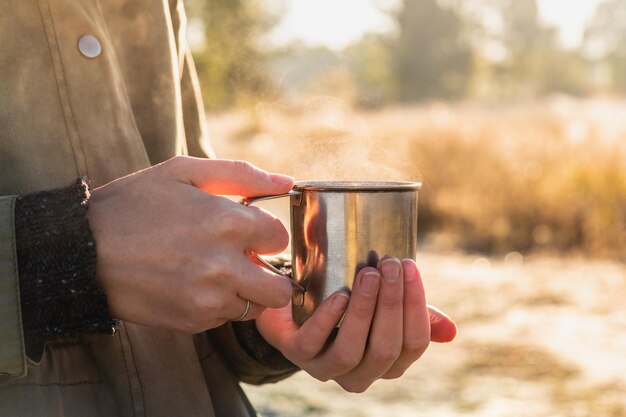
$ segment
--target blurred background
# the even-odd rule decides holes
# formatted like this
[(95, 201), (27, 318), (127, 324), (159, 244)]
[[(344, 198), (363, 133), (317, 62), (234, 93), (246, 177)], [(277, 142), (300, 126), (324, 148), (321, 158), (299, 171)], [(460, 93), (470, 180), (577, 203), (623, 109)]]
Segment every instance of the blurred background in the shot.
[[(402, 379), (378, 382), (364, 394), (345, 394), (334, 383), (320, 383), (302, 374), (272, 386), (244, 388), (264, 416), (298, 416), (626, 416), (626, 310), (622, 309), (626, 286), (626, 0), (265, 0), (187, 0), (189, 37), (202, 86), (213, 146), (220, 157), (246, 159), (265, 169), (291, 174), (298, 179), (361, 179), (420, 180), (420, 248), (418, 259), (430, 302), (447, 311), (459, 324), (459, 337), (453, 344), (432, 346)], [(286, 219), (287, 204), (278, 202), (267, 208)]]

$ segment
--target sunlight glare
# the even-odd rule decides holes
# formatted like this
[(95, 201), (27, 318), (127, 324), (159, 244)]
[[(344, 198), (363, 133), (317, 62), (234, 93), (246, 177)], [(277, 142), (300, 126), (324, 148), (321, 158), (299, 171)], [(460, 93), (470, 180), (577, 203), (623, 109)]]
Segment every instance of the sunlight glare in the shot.
[(560, 0), (538, 0), (538, 4), (542, 18), (546, 23), (557, 26), (560, 32), (559, 34), (562, 45), (568, 48), (574, 48), (580, 45), (583, 38), (585, 27), (601, 0), (586, 0), (582, 1)]
[[(268, 39), (272, 47), (281, 47), (297, 40), (309, 46), (323, 46), (336, 50), (340, 50), (358, 39), (366, 32), (389, 33), (395, 29), (394, 20), (385, 12), (397, 7), (402, 2), (398, 0), (320, 0), (314, 1), (284, 0), (285, 14), (282, 20), (272, 32)], [(560, 40), (565, 47), (572, 48), (579, 45), (583, 37), (585, 25), (593, 15), (595, 9), (602, 0), (583, 0), (579, 1), (563, 0), (537, 0), (541, 16), (546, 23), (556, 26), (560, 32)]]
[(284, 19), (274, 30), (270, 36), (270, 42), (275, 46), (281, 46), (298, 39), (309, 46), (324, 46), (337, 50), (341, 49), (360, 38), (365, 32), (374, 32), (378, 33), (392, 31), (394, 27), (392, 19), (379, 9), (380, 2), (357, 0), (319, 0), (315, 1), (287, 1), (285, 5), (287, 9)]

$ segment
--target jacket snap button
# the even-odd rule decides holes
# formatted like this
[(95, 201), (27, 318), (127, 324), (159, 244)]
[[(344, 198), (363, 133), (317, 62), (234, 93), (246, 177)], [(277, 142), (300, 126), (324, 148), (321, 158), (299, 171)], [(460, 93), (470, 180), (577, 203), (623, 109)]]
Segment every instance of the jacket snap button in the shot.
[(101, 45), (97, 38), (92, 35), (84, 35), (79, 38), (78, 47), (80, 51), (85, 57), (90, 58), (95, 58), (100, 55), (102, 50)]

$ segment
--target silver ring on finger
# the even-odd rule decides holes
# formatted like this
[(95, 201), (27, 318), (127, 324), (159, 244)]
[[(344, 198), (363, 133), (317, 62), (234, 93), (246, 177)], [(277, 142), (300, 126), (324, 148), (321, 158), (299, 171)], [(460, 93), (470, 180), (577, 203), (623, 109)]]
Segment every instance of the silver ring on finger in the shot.
[(243, 321), (247, 315), (250, 309), (251, 304), (250, 300), (246, 300), (246, 306), (244, 312), (238, 317), (232, 320), (233, 321)]

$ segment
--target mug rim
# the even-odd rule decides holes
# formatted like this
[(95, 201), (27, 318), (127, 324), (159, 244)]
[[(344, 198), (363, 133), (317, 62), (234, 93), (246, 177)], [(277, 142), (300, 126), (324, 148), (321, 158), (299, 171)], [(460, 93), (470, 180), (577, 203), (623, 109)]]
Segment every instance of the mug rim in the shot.
[(341, 181), (334, 180), (330, 181), (295, 181), (294, 190), (305, 191), (317, 191), (340, 192), (371, 191), (369, 192), (384, 191), (411, 191), (418, 190), (422, 187), (422, 182), (406, 181)]

